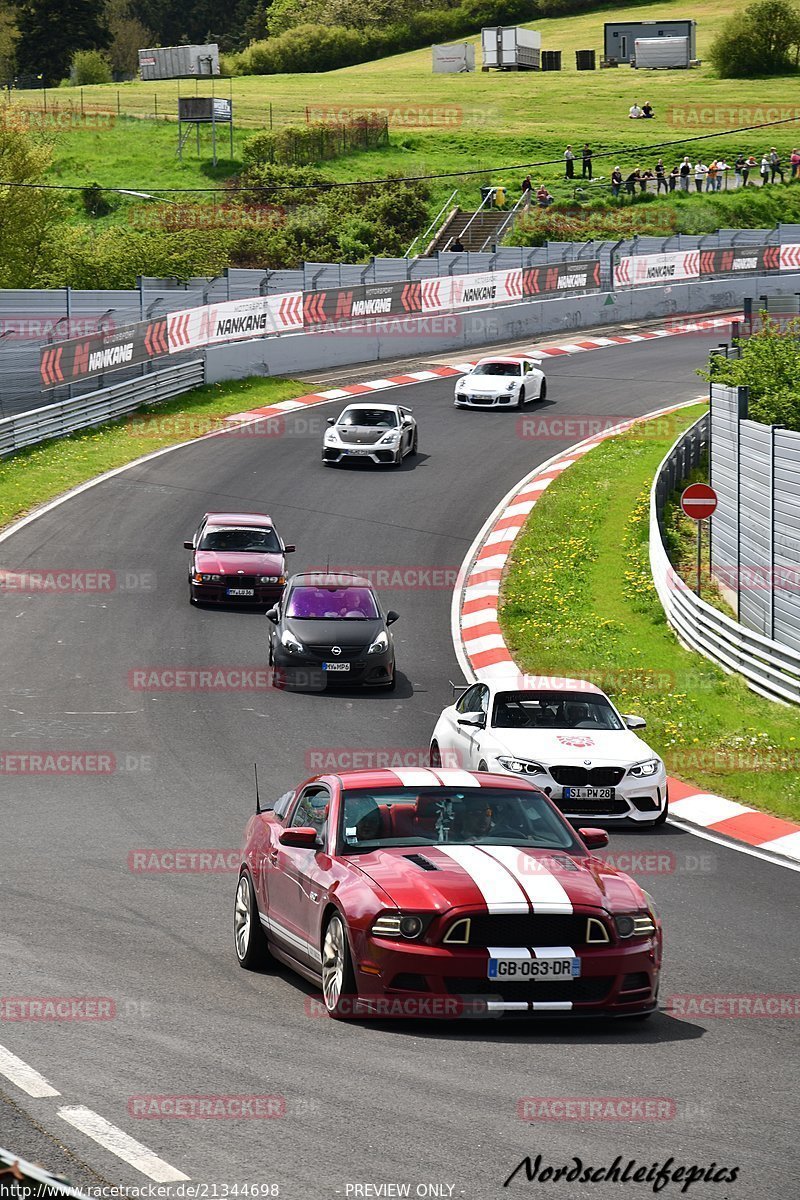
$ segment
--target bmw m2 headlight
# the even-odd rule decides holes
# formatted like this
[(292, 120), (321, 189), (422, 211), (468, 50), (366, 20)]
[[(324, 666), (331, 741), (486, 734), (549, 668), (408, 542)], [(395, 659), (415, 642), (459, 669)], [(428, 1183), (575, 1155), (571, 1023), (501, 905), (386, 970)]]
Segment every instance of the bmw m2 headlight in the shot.
[(542, 764), (534, 761), (518, 759), (512, 757), (502, 756), (498, 756), (497, 761), (504, 769), (516, 774), (528, 774), (532, 775), (545, 774), (546, 770)]
[(382, 653), (388, 649), (388, 634), (383, 630), (368, 648), (368, 653)]
[(303, 644), (288, 630), (284, 630), (280, 638), (281, 644), (291, 652), (303, 652), (304, 648)]
[(632, 777), (639, 778), (651, 777), (657, 773), (661, 766), (661, 759), (655, 758), (638, 763), (632, 766), (628, 770), (628, 775)]

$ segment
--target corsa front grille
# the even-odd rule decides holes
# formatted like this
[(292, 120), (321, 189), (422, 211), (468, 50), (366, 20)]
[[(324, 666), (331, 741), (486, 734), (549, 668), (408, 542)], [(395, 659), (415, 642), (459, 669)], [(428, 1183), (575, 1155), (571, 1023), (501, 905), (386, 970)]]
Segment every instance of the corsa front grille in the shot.
[(618, 767), (604, 767), (588, 768), (570, 765), (557, 765), (550, 768), (550, 774), (560, 786), (578, 786), (611, 787), (618, 785), (624, 776), (624, 768)]
[(552, 915), (519, 914), (499, 915), (487, 913), (471, 914), (469, 946), (573, 946), (586, 944), (587, 917), (576, 914)]
[(311, 654), (317, 657), (322, 661), (330, 662), (345, 661), (352, 661), (362, 656), (366, 653), (366, 646), (356, 647), (340, 646), (340, 654), (333, 654), (331, 644), (321, 646), (317, 644), (306, 643), (306, 648)]
[(605, 999), (611, 989), (614, 980), (612, 976), (578, 978), (571, 982), (556, 981), (550, 982), (515, 981), (460, 977), (449, 977), (445, 979), (445, 984), (450, 995), (487, 997), (508, 1002), (519, 1001), (558, 1002), (570, 1001), (575, 1004), (586, 1003), (600, 1003)]

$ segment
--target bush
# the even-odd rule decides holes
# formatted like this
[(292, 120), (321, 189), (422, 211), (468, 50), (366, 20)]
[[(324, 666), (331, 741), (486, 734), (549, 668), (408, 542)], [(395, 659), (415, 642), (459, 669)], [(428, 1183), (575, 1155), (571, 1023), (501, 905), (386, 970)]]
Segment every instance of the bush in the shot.
[(786, 0), (761, 0), (730, 17), (710, 47), (709, 58), (717, 73), (724, 78), (745, 78), (785, 74), (796, 71), (800, 54), (800, 11)]
[[(783, 326), (763, 313), (762, 328), (752, 336), (739, 341), (740, 355), (738, 359), (715, 358), (713, 362), (713, 382), (731, 386), (745, 386), (749, 388), (749, 418), (765, 425), (782, 424), (791, 430), (800, 431), (800, 389), (797, 382), (800, 377), (800, 319), (794, 320)], [(697, 372), (705, 379), (712, 380), (711, 370)]]
[(75, 86), (85, 86), (112, 83), (112, 72), (109, 58), (103, 53), (96, 50), (84, 50), (75, 52), (72, 61), (72, 71)]
[(246, 144), (242, 157), (246, 166), (279, 163), (295, 165), (305, 165), (339, 157), (348, 153), (375, 149), (388, 143), (388, 122), (386, 117), (372, 114), (365, 114), (349, 120), (310, 122), (306, 125), (263, 132), (250, 139)]
[(283, 74), (326, 71), (368, 60), (375, 54), (375, 43), (366, 35), (356, 30), (338, 26), (301, 25), (266, 41), (251, 43), (237, 58), (242, 74)]

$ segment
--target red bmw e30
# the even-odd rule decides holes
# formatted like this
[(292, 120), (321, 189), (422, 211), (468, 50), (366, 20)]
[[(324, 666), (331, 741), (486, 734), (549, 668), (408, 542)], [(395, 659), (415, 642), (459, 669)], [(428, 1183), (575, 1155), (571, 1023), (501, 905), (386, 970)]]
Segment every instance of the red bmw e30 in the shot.
[(239, 965), (258, 970), (275, 958), (320, 988), (331, 1017), (385, 1015), (648, 1016), (656, 1007), (662, 948), (661, 924), (652, 898), (632, 879), (591, 854), (609, 841), (605, 830), (572, 828), (544, 793), (524, 779), (452, 769), (415, 768), (348, 772), (314, 777), (252, 816), (246, 830), (235, 903), (234, 934)]

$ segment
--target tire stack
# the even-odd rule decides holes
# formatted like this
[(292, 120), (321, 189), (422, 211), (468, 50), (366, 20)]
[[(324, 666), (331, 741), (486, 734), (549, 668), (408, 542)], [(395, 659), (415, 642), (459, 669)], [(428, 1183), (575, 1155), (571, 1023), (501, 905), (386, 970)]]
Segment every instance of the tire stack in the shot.
[(575, 52), (576, 56), (576, 69), (579, 71), (596, 70), (596, 52), (593, 48), (588, 50), (578, 50)]
[(551, 51), (542, 50), (540, 60), (540, 69), (543, 71), (561, 71), (562, 67), (562, 52), (557, 50)]

